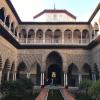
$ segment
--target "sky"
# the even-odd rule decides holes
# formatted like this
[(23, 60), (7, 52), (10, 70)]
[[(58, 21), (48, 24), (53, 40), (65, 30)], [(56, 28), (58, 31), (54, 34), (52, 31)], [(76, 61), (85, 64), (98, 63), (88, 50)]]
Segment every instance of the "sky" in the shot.
[(34, 16), (45, 9), (54, 9), (54, 5), (55, 3), (55, 8), (58, 9), (65, 9), (77, 17), (76, 21), (88, 21), (90, 17), (100, 1), (100, 0), (10, 0), (15, 8), (19, 16), (22, 21), (33, 21), (33, 16)]

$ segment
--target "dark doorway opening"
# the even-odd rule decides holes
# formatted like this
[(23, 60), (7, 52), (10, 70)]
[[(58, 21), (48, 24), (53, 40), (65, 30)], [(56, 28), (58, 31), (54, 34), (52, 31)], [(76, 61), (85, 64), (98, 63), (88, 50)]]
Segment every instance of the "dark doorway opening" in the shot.
[[(60, 66), (57, 64), (53, 64), (49, 66), (48, 69), (48, 75), (47, 73), (48, 80), (48, 84), (57, 85), (61, 85), (61, 75), (62, 69), (61, 71), (61, 66)], [(55, 73), (55, 77), (53, 77), (53, 73)]]

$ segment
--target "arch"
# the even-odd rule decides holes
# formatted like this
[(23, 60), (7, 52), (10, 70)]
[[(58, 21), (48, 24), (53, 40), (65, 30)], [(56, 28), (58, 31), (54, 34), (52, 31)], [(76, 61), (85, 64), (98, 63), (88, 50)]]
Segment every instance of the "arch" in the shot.
[(47, 67), (52, 64), (57, 64), (61, 66), (62, 66), (63, 61), (61, 56), (60, 53), (56, 52), (57, 51), (53, 51), (49, 53), (46, 59), (46, 65)]
[(47, 29), (45, 33), (45, 42), (48, 43), (52, 43), (53, 39), (53, 33), (51, 29)]
[(4, 64), (4, 67), (2, 71), (2, 81), (7, 81), (8, 79), (7, 80), (8, 73), (10, 70), (10, 60), (8, 59), (7, 58)]
[(29, 71), (30, 75), (30, 78), (35, 85), (40, 85), (40, 81), (41, 75), (40, 77), (41, 73), (41, 67), (39, 63), (38, 62), (34, 62), (34, 64), (32, 64)]
[(38, 29), (36, 33), (36, 42), (39, 43), (43, 43), (43, 31), (40, 29)]
[(94, 72), (95, 78), (94, 76), (95, 80), (99, 80), (99, 72), (97, 64), (95, 62), (94, 67)]
[(0, 70), (2, 70), (2, 57), (0, 55)]
[(97, 22), (95, 22), (94, 25), (94, 30), (96, 36), (99, 30), (99, 26)]
[(99, 18), (98, 22), (99, 20), (99, 26), (100, 24), (100, 16)]
[(72, 41), (72, 31), (69, 29), (68, 29), (64, 31), (64, 43), (71, 43)]
[(26, 77), (27, 71), (27, 67), (25, 63), (24, 62), (23, 60), (22, 62), (20, 62), (17, 68), (17, 79), (27, 78)]
[(9, 14), (6, 18), (6, 22), (5, 23), (8, 28), (9, 28), (10, 24), (10, 16)]
[(81, 43), (81, 33), (79, 29), (75, 29), (73, 33), (73, 43)]
[(12, 22), (11, 25), (11, 31), (14, 32), (14, 22)]
[(21, 29), (20, 34), (19, 32), (19, 37), (22, 38), (26, 38), (27, 36), (27, 34), (26, 29)]
[(78, 79), (79, 75), (79, 70), (75, 64), (73, 63), (71, 63), (68, 67), (67, 73), (68, 77), (68, 81), (67, 79), (68, 83), (68, 85), (71, 86), (78, 86), (79, 84), (79, 77)]
[(60, 29), (56, 29), (54, 32), (54, 38), (53, 36), (54, 40), (54, 43), (62, 43), (62, 33)]
[(26, 29), (21, 29), (19, 35), (19, 39), (21, 43), (26, 43), (26, 39), (27, 35)]
[(92, 73), (90, 65), (87, 63), (86, 62), (83, 66), (81, 72), (82, 70), (82, 79), (84, 80), (88, 79), (92, 80)]
[(15, 36), (17, 36), (18, 28), (17, 26), (15, 29)]
[(30, 29), (28, 32), (28, 38), (34, 38), (35, 34), (35, 33), (33, 29)]
[(89, 43), (90, 38), (89, 33), (90, 32), (86, 29), (85, 28), (82, 32), (82, 43)]
[(28, 32), (28, 43), (34, 43), (35, 33), (33, 29), (30, 29)]
[[(57, 77), (55, 79), (56, 83), (55, 81), (56, 84), (61, 84), (62, 78), (62, 72), (63, 66), (62, 68), (63, 64), (62, 57), (61, 56), (58, 52), (54, 51), (52, 51), (52, 52), (48, 54), (46, 61), (47, 71), (47, 76), (49, 84), (51, 83), (52, 79), (52, 74), (54, 71)], [(59, 75), (58, 76), (58, 74), (59, 74)]]
[(5, 8), (3, 6), (0, 10), (0, 18), (4, 23), (5, 17)]

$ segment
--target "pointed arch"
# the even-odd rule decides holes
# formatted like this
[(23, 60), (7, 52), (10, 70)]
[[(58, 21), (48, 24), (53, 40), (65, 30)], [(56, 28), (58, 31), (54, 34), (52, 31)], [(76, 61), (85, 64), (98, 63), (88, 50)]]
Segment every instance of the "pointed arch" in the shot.
[(16, 26), (15, 29), (15, 36), (17, 36), (18, 30), (18, 26)]
[(40, 85), (40, 79), (41, 71), (41, 67), (39, 63), (38, 62), (34, 62), (34, 64), (32, 64), (29, 71), (30, 75), (30, 77), (32, 81), (35, 85)]
[(61, 85), (62, 83), (62, 73), (63, 65), (63, 61), (61, 56), (59, 52), (55, 51), (53, 51), (49, 53), (46, 58), (46, 69), (47, 69), (46, 73), (47, 71), (46, 76), (48, 80), (48, 84), (50, 84), (52, 81), (52, 73), (55, 72), (56, 76), (54, 84), (55, 83), (57, 85)]
[(0, 18), (4, 23), (5, 17), (5, 8), (3, 6), (0, 10)]
[(14, 22), (12, 22), (11, 25), (11, 30), (13, 34), (14, 32)]
[(49, 53), (46, 58), (46, 65), (47, 67), (52, 64), (58, 64), (59, 66), (63, 66), (62, 65), (63, 62), (62, 57), (60, 53), (56, 51), (53, 51)]
[(79, 70), (77, 66), (73, 63), (71, 63), (68, 67), (67, 73), (68, 77), (68, 85), (71, 86), (78, 86), (79, 84), (79, 78), (78, 80), (79, 74)]
[(10, 24), (10, 16), (9, 14), (6, 18), (6, 22), (5, 23), (8, 28), (9, 28)]
[(82, 68), (81, 70), (82, 72), (82, 79), (84, 80), (88, 79), (92, 80), (92, 73), (90, 65), (87, 63), (85, 63)]
[(20, 62), (17, 68), (17, 79), (27, 78), (26, 77), (27, 71), (27, 67), (24, 61), (23, 61), (21, 62)]

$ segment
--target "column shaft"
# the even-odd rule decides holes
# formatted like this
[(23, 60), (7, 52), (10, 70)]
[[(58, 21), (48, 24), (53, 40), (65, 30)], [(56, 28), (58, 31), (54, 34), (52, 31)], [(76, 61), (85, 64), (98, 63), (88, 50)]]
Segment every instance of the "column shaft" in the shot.
[(16, 71), (14, 74), (14, 80), (16, 80)]
[(7, 74), (7, 81), (9, 81), (10, 71), (8, 71)]
[(79, 74), (79, 85), (82, 80), (82, 74)]
[(15, 79), (15, 73), (13, 71), (12, 76), (13, 74), (13, 82)]
[(68, 85), (67, 78), (67, 72), (66, 75), (66, 87)]
[(41, 74), (41, 86), (42, 84), (42, 72)]
[(64, 73), (64, 88), (65, 86), (65, 78), (66, 76), (64, 71)]
[(0, 83), (1, 85), (2, 77), (2, 70), (0, 70)]
[(44, 72), (43, 74), (43, 86), (44, 84)]

